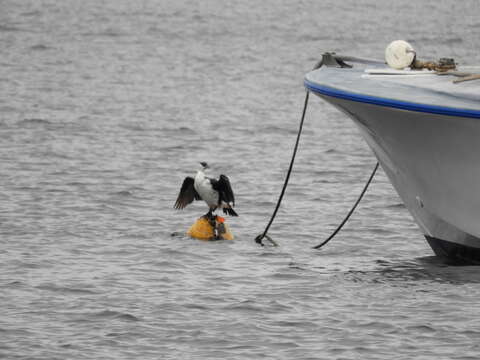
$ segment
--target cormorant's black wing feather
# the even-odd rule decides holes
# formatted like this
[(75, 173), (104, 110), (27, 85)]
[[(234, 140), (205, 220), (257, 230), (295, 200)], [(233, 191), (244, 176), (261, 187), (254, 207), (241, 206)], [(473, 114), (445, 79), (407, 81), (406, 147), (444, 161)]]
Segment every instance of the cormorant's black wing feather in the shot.
[(183, 182), (180, 192), (174, 205), (174, 209), (182, 209), (195, 200), (200, 200), (201, 198), (197, 192), (194, 187), (194, 179), (191, 177), (186, 177)]
[(224, 206), (223, 211), (224, 213), (229, 215), (232, 216), (238, 216), (238, 215), (234, 210), (233, 208), (225, 208)]
[(218, 191), (220, 196), (219, 197), (219, 201), (223, 201), (228, 204), (231, 203), (233, 207), (235, 204), (235, 200), (232, 188), (231, 187), (230, 182), (227, 176), (223, 175), (220, 175), (219, 179), (215, 180), (211, 179), (211, 181), (213, 189)]

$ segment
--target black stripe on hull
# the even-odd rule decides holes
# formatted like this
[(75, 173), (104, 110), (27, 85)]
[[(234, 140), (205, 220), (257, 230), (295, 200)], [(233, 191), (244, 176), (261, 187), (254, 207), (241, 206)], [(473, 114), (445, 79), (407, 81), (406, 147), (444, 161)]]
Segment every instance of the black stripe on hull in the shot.
[(458, 265), (480, 265), (480, 248), (473, 247), (459, 244), (439, 239), (425, 235), (427, 241), (437, 256), (443, 259), (448, 263)]

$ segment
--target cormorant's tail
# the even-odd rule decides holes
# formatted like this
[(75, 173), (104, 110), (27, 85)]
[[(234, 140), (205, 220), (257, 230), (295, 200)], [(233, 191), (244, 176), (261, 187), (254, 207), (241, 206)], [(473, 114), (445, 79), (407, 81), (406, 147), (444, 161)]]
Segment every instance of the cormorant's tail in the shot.
[(223, 210), (224, 213), (229, 215), (232, 216), (238, 216), (238, 215), (232, 208), (228, 208), (224, 207)]

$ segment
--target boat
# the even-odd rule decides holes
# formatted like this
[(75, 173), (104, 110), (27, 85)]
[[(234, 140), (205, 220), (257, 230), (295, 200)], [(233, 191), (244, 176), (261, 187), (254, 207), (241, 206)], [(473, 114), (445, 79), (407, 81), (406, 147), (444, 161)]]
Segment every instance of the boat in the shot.
[(452, 262), (466, 264), (480, 264), (480, 81), (474, 71), (479, 69), (453, 66), (450, 70), (417, 69), (412, 66), (404, 68), (388, 66), (385, 61), (370, 60), (325, 53), (318, 67), (305, 75), (304, 82), (306, 89), (336, 107), (351, 118), (378, 160), (382, 168), (436, 255)]

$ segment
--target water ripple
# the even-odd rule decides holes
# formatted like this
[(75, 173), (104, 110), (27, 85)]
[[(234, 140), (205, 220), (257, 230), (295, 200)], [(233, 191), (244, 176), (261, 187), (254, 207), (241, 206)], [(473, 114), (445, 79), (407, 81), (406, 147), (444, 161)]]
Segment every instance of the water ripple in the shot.
[[(454, 57), (458, 63), (480, 63), (475, 1), (440, 0), (430, 4), (394, 1), (383, 7), (375, 1), (242, 1), (226, 4), (217, 0), (207, 2), (111, 0), (92, 2), (38, 0), (2, 2), (0, 88), (0, 159), (3, 167), (0, 183), (0, 274), (2, 314), (0, 322), (0, 357), (8, 359), (303, 359), (465, 359), (478, 357), (480, 276), (476, 267), (452, 267), (436, 259), (382, 171), (351, 219), (333, 241), (319, 252), (310, 248), (343, 218), (374, 163), (373, 154), (347, 116), (317, 98), (311, 98), (297, 159), (284, 200), (269, 233), (281, 245), (260, 247), (252, 239), (264, 228), (278, 197), (289, 164), (304, 98), (303, 77), (324, 51), (350, 52), (363, 57), (382, 57), (385, 45), (398, 37), (398, 18), (405, 29), (416, 29), (411, 39), (422, 58)], [(213, 176), (228, 173), (235, 191), (239, 217), (227, 219), (236, 240), (205, 243), (184, 235), (194, 220), (207, 211), (204, 202), (195, 202), (179, 213), (172, 208), (184, 177), (195, 173), (199, 160), (211, 163)]]

